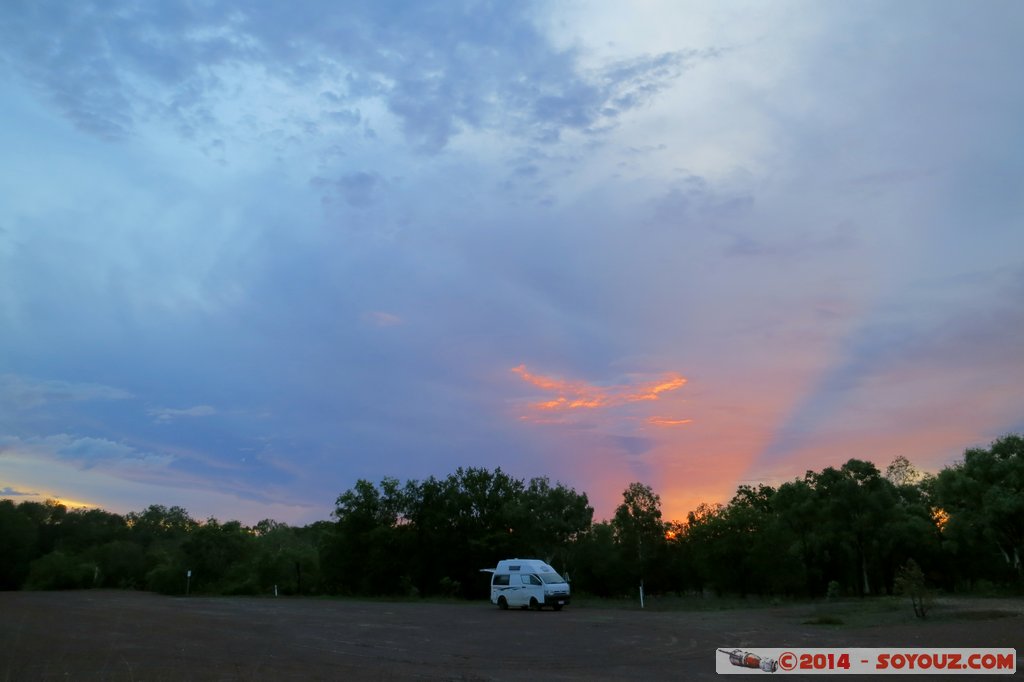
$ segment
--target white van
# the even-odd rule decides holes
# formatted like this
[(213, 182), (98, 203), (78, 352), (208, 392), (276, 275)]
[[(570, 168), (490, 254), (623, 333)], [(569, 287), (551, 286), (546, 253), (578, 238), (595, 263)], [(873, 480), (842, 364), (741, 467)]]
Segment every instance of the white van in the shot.
[(491, 602), (503, 609), (514, 606), (539, 610), (546, 605), (557, 611), (570, 603), (570, 587), (566, 580), (548, 564), (538, 559), (511, 559), (499, 561), (495, 569), (481, 569), (492, 574), (491, 581)]

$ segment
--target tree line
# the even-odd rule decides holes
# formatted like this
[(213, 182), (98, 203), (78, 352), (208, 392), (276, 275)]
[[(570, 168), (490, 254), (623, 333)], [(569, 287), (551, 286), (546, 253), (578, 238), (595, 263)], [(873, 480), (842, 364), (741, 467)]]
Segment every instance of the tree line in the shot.
[(248, 527), (237, 521), (195, 520), (182, 508), (156, 505), (123, 516), (99, 509), (68, 509), (60, 503), (0, 500), (0, 589), (66, 589), (98, 587), (148, 590), (171, 594), (323, 594), (481, 597), (487, 594), (487, 575), (479, 571), (509, 557), (541, 557), (566, 574), (577, 592), (609, 597), (635, 593), (641, 583), (648, 593), (802, 596), (889, 594), (899, 585), (900, 571), (911, 564), (933, 588), (967, 592), (987, 585), (1024, 590), (1024, 437), (1009, 434), (985, 448), (968, 449), (962, 460), (934, 475), (921, 475), (901, 456), (882, 471), (869, 461), (854, 459), (778, 485), (740, 486), (728, 504), (701, 504), (683, 520), (664, 521), (659, 497), (649, 485), (631, 482), (611, 519), (595, 523), (586, 494), (546, 478), (516, 479), (499, 469), (461, 468), (444, 478), (405, 481), (385, 477), (378, 485), (362, 479), (338, 497), (332, 519), (297, 528), (268, 519)]

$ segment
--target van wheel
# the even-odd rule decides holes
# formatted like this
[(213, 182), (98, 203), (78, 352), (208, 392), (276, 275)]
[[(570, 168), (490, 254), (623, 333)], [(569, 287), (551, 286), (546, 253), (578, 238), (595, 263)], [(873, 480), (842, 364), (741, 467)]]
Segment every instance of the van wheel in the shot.
[(542, 606), (536, 598), (531, 597), (530, 604), (530, 608), (537, 611), (541, 610)]
[(505, 597), (499, 597), (498, 604), (499, 609), (504, 610), (508, 610), (508, 603)]

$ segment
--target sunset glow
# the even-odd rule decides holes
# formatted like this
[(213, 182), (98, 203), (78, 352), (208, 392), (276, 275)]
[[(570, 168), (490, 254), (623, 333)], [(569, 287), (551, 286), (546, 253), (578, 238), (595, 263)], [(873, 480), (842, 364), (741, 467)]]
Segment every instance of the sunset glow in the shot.
[(90, 509), (100, 507), (97, 504), (73, 499), (55, 497), (46, 499), (50, 499), (56, 503), (64, 506), (70, 509)]
[(944, 531), (947, 524), (948, 524), (950, 517), (948, 513), (944, 510), (936, 507), (932, 509), (932, 520), (940, 532)]
[(499, 468), (518, 478), (546, 477), (587, 493), (597, 519), (610, 518), (630, 482), (644, 482), (660, 495), (665, 519), (681, 519), (699, 503), (728, 502), (739, 485), (774, 485), (857, 457), (883, 468), (898, 455), (931, 474), (1005, 433), (1024, 432), (1024, 231), (1019, 140), (1024, 101), (1020, 88), (1022, 3), (596, 3), (352, 3), (330, 6), (204, 1), (179, 12), (111, 0), (99, 11), (70, 12), (60, 3), (0, 3), (0, 90), (5, 118), (0, 137), (8, 171), (0, 180), (0, 495), (15, 501), (51, 496), (124, 512), (154, 504), (185, 506), (194, 516), (303, 523), (329, 518), (339, 495), (360, 480), (441, 478), (461, 467)]

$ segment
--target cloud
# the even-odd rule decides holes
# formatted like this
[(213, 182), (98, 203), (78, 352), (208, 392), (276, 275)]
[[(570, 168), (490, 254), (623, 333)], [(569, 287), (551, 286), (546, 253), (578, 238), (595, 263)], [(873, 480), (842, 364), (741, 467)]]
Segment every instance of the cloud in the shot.
[[(384, 110), (396, 119), (409, 144), (420, 152), (437, 153), (462, 131), (500, 129), (539, 140), (556, 141), (565, 129), (599, 133), (627, 111), (642, 107), (695, 62), (716, 57), (716, 51), (679, 50), (618, 60), (588, 72), (580, 67), (573, 52), (557, 49), (535, 24), (527, 6), (516, 3), (418, 3), (397, 8), (377, 3), (352, 4), (339, 16), (332, 4), (305, 12), (259, 4), (239, 8), (217, 3), (175, 8), (114, 1), (69, 12), (62, 4), (42, 2), (6, 9), (0, 49), (17, 71), (83, 131), (108, 139), (127, 137), (151, 120), (167, 120), (186, 138), (257, 122), (263, 133), (285, 127), (300, 136), (322, 134), (325, 125), (349, 132), (358, 122), (385, 126)], [(260, 123), (254, 110), (238, 110), (250, 98), (266, 102)], [(254, 85), (257, 90), (243, 100), (237, 94)]]
[(158, 422), (166, 423), (181, 418), (189, 418), (213, 416), (218, 414), (218, 410), (212, 406), (206, 405), (199, 405), (188, 408), (181, 409), (169, 408), (154, 408), (147, 411)]
[(99, 384), (70, 382), (59, 380), (45, 380), (11, 374), (0, 375), (0, 404), (5, 404), (13, 408), (32, 408), (60, 402), (82, 402), (120, 400), (130, 399), (134, 397), (131, 393), (114, 387)]
[(725, 51), (719, 49), (708, 49), (704, 50), (680, 50), (667, 52), (653, 56), (641, 56), (615, 62), (603, 68), (600, 72), (600, 81), (606, 84), (606, 102), (601, 114), (608, 116), (615, 116), (621, 111), (626, 111), (644, 105), (685, 71), (702, 61), (719, 58)]
[[(108, 505), (97, 500), (117, 500), (121, 493), (133, 497), (128, 491), (146, 490), (159, 493), (158, 500), (171, 500), (171, 504), (181, 504), (183, 500), (215, 499), (223, 495), (239, 501), (251, 510), (261, 505), (271, 508), (296, 507), (310, 508), (308, 495), (289, 496), (284, 489), (291, 477), (288, 468), (293, 463), (274, 461), (272, 452), (250, 452), (245, 459), (224, 457), (173, 445), (144, 447), (102, 438), (64, 434), (20, 438), (16, 436), (0, 436), (0, 471), (7, 478), (27, 487), (40, 488), (46, 497), (59, 497), (62, 501), (83, 496), (103, 506)], [(220, 512), (227, 518), (237, 518), (238, 513), (225, 506)], [(94, 484), (101, 484), (104, 492), (85, 492)], [(152, 497), (142, 503), (149, 504), (155, 502)]]
[(801, 261), (811, 257), (824, 258), (829, 252), (838, 253), (848, 251), (857, 245), (857, 231), (852, 225), (844, 224), (828, 229), (819, 228), (814, 232), (808, 232), (792, 234), (760, 234), (739, 229), (724, 232), (731, 235), (733, 242), (726, 251), (726, 255), (730, 256), (770, 258), (776, 260)]
[[(70, 507), (100, 507), (108, 511), (122, 514), (156, 504), (184, 506), (195, 518), (215, 517), (222, 520), (235, 519), (254, 524), (260, 519), (271, 518), (295, 524), (301, 524), (324, 518), (327, 511), (310, 502), (308, 497), (292, 502), (248, 494), (220, 481), (179, 478), (174, 470), (162, 470), (161, 475), (148, 478), (140, 476), (126, 476), (116, 469), (82, 469), (61, 460), (43, 461), (28, 455), (2, 460), (4, 476), (20, 483), (13, 488), (39, 491), (33, 495), (36, 500), (53, 499)], [(263, 484), (262, 491), (271, 490), (273, 486)]]
[(74, 436), (67, 434), (22, 438), (11, 436), (0, 436), (0, 455), (7, 457), (17, 456), (45, 460), (52, 460), (72, 464), (81, 469), (101, 468), (118, 471), (131, 477), (132, 473), (164, 468), (175, 460), (172, 456), (142, 451), (132, 446), (102, 438)]
[(676, 373), (667, 373), (658, 379), (637, 384), (603, 386), (580, 381), (571, 381), (532, 373), (522, 364), (510, 370), (524, 381), (552, 395), (550, 399), (528, 403), (529, 410), (537, 412), (560, 412), (584, 409), (608, 408), (633, 403), (659, 400), (664, 394), (677, 390), (686, 384), (688, 380)]
[(674, 419), (657, 416), (654, 416), (647, 418), (646, 422), (654, 426), (663, 427), (670, 427), (683, 425), (692, 423), (693, 419)]
[(6, 497), (29, 496), (38, 496), (40, 493), (33, 491), (24, 491), (13, 488), (9, 486), (6, 486), (0, 489), (0, 496)]
[(331, 180), (321, 177), (317, 177), (312, 180), (312, 184), (316, 187), (325, 187), (334, 191), (349, 205), (356, 208), (365, 208), (373, 203), (381, 188), (385, 183), (384, 179), (377, 173), (359, 171), (343, 175), (335, 180)]

